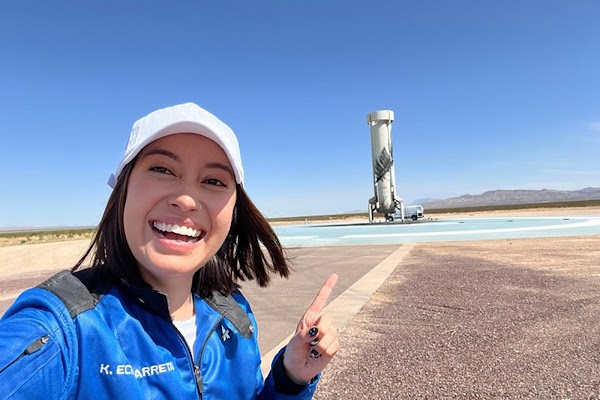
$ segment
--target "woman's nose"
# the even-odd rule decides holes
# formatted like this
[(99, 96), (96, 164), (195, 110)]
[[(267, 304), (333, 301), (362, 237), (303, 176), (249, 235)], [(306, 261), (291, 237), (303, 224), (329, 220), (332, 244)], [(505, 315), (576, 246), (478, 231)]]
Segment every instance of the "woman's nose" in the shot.
[(175, 193), (170, 197), (169, 202), (172, 205), (179, 208), (180, 210), (185, 212), (190, 211), (197, 211), (202, 209), (202, 204), (200, 200), (198, 195), (192, 191), (184, 189), (177, 193)]

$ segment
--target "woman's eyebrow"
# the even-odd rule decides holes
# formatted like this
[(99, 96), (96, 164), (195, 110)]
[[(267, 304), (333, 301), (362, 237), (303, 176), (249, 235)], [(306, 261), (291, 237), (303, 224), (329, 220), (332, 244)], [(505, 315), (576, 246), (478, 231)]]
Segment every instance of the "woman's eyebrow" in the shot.
[(227, 165), (219, 162), (208, 162), (210, 163), (206, 163), (205, 166), (207, 168), (214, 168), (223, 170), (227, 172), (231, 175), (234, 176), (233, 170)]
[(168, 157), (176, 161), (179, 161), (179, 157), (174, 153), (170, 151), (164, 149), (158, 148), (154, 149), (152, 149), (147, 151), (143, 156), (145, 157), (151, 155), (163, 155)]
[[(172, 159), (175, 161), (180, 161), (179, 156), (171, 151), (160, 148), (151, 149), (141, 155), (144, 157), (152, 155), (163, 155)], [(233, 176), (234, 176), (234, 172), (228, 165), (218, 162), (209, 162), (204, 165), (207, 168), (219, 169), (223, 170)]]

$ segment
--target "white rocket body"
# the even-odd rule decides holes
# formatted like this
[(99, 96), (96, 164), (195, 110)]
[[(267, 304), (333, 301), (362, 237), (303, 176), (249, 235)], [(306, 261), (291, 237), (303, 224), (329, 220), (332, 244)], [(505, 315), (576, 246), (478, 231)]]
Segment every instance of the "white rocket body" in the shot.
[(373, 211), (384, 214), (389, 221), (388, 214), (393, 214), (397, 208), (403, 210), (402, 204), (403, 199), (395, 196), (395, 176), (392, 146), (392, 123), (394, 119), (394, 115), (393, 111), (387, 110), (373, 111), (367, 115), (367, 121), (370, 127), (372, 155), (372, 164), (374, 191), (375, 196), (369, 200), (369, 210), (370, 220), (372, 223), (372, 215)]

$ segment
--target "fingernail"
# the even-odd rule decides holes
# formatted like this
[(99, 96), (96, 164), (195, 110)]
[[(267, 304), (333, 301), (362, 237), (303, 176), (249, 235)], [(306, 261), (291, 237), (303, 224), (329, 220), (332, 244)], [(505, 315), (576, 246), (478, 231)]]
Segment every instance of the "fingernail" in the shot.
[(317, 335), (318, 333), (319, 332), (317, 327), (313, 327), (308, 331), (308, 335), (311, 337), (313, 337)]
[(310, 354), (309, 352), (309, 357), (314, 358), (318, 358), (322, 356), (314, 349), (311, 349)]
[(319, 339), (315, 339), (310, 342), (310, 346), (315, 346), (317, 343), (318, 345)]

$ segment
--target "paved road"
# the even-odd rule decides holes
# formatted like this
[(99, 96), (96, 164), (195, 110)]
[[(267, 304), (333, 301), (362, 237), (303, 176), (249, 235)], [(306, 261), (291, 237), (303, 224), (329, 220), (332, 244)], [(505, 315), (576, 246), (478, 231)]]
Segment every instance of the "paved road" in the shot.
[(397, 249), (399, 245), (379, 245), (373, 246), (335, 247), (301, 248), (291, 250), (290, 254), (295, 271), (288, 280), (280, 279), (274, 280), (268, 288), (262, 289), (251, 283), (244, 286), (242, 291), (249, 301), (259, 324), (259, 344), (263, 354), (269, 351), (295, 330), (297, 323), (310, 304), (327, 277), (334, 272), (338, 272), (339, 278), (330, 300), (336, 298)]

